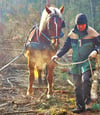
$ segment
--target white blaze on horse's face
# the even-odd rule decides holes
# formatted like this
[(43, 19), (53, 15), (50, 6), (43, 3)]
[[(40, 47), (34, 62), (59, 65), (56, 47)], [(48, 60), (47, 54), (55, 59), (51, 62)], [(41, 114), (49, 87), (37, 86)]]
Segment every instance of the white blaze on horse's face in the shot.
[(54, 23), (56, 27), (56, 37), (57, 35), (57, 22), (55, 17), (54, 19)]

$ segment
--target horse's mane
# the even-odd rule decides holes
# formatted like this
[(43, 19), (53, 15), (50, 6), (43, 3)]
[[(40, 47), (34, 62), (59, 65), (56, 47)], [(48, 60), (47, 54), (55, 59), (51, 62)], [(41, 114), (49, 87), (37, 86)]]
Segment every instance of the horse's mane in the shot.
[(48, 14), (46, 10), (44, 9), (42, 13), (40, 24), (40, 32), (46, 28), (47, 20), (49, 16), (50, 15), (55, 14), (55, 10), (56, 12), (56, 14), (61, 17), (61, 13), (59, 9), (55, 7), (49, 7), (49, 9), (53, 12), (49, 14)]

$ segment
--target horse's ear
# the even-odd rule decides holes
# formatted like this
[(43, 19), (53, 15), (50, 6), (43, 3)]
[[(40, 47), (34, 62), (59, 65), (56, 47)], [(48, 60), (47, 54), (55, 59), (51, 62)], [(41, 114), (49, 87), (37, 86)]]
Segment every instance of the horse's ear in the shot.
[(64, 6), (61, 6), (60, 8), (60, 12), (63, 13), (64, 11)]
[(51, 12), (51, 11), (46, 5), (45, 8), (48, 14), (52, 13)]

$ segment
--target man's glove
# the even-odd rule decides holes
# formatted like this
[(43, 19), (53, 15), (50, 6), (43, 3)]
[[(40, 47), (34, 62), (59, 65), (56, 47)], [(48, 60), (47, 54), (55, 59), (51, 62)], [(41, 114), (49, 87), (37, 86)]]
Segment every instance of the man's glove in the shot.
[(97, 54), (97, 52), (98, 51), (94, 50), (90, 53), (89, 58), (91, 58), (89, 59), (96, 58)]
[(56, 55), (55, 55), (51, 57), (52, 62), (53, 61), (58, 60), (59, 57)]

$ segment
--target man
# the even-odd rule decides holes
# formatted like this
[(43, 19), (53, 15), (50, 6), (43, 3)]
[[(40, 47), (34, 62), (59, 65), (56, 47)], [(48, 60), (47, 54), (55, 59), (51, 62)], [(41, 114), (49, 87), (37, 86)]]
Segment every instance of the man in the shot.
[[(68, 52), (71, 47), (73, 49), (73, 53), (72, 60), (74, 62), (80, 62), (86, 60), (88, 60), (83, 63), (79, 64), (77, 64), (72, 66), (72, 70), (73, 78), (75, 85), (76, 102), (77, 108), (72, 110), (74, 113), (78, 113), (86, 111), (85, 110), (85, 105), (87, 105), (91, 103), (91, 97), (90, 93), (91, 89), (91, 78), (92, 74), (91, 73), (91, 68), (93, 72), (96, 68), (95, 66), (96, 62), (96, 59), (95, 59), (98, 53), (100, 53), (100, 34), (93, 29), (92, 27), (88, 26), (88, 21), (86, 15), (82, 13), (81, 13), (77, 15), (75, 21), (75, 26), (68, 35), (68, 36), (63, 47), (56, 55), (52, 57), (52, 60), (57, 59), (61, 57), (67, 52)], [(88, 58), (90, 58), (91, 62), (91, 64), (89, 63)]]

